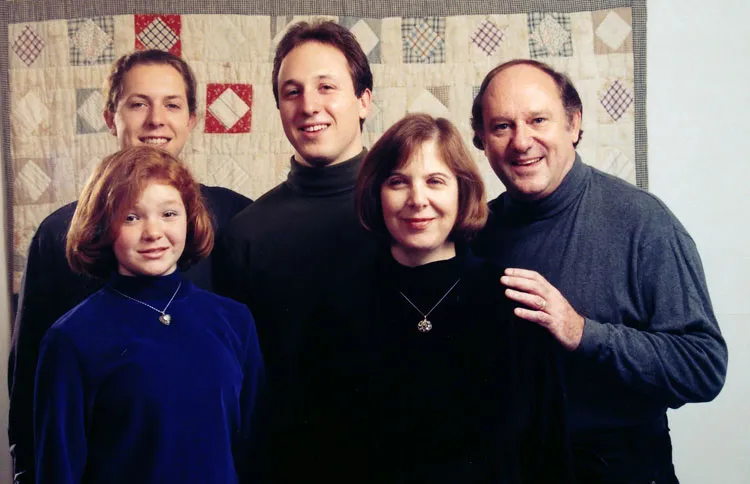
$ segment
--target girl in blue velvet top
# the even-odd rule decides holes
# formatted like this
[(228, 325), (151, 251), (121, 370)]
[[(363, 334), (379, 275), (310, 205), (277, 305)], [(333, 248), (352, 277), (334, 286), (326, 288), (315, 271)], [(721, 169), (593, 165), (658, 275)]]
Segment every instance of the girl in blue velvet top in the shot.
[(235, 483), (250, 480), (254, 411), (263, 376), (263, 364), (252, 316), (246, 306), (197, 288), (181, 276), (179, 269), (207, 255), (214, 244), (211, 224), (198, 185), (184, 166), (167, 152), (141, 145), (123, 150), (102, 160), (83, 190), (68, 234), (66, 255), (73, 270), (110, 279), (108, 284), (58, 320), (43, 339), (36, 377), (34, 414), (37, 481), (45, 483)]

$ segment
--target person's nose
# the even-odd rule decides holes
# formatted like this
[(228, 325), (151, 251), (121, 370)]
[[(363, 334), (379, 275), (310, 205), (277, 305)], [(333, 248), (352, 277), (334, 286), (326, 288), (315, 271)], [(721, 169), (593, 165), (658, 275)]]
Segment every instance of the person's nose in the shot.
[(320, 107), (321, 103), (320, 98), (320, 94), (313, 90), (306, 90), (302, 96), (303, 110), (305, 114), (311, 115), (316, 113), (320, 111)]
[(519, 123), (513, 132), (512, 145), (515, 150), (522, 153), (528, 151), (533, 144), (533, 138), (532, 134), (531, 129), (524, 124), (523, 123)]
[(165, 109), (161, 106), (157, 105), (153, 105), (149, 108), (147, 122), (153, 126), (160, 126), (164, 124), (165, 120)]
[(154, 219), (145, 219), (143, 229), (142, 238), (149, 241), (158, 240), (163, 234), (160, 220)]
[(419, 208), (423, 207), (427, 205), (427, 195), (426, 188), (422, 184), (418, 183), (414, 183), (410, 188), (409, 195), (409, 200), (410, 205), (414, 207)]

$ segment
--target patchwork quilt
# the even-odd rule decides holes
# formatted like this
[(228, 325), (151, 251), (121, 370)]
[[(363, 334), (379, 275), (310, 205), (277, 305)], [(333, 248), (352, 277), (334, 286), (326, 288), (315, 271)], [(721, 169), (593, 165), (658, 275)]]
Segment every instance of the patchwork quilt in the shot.
[(116, 139), (107, 131), (102, 115), (104, 104), (102, 87), (112, 62), (132, 49), (158, 48), (180, 55), (192, 66), (198, 81), (199, 121), (183, 151), (183, 159), (201, 183), (224, 186), (255, 198), (285, 179), (292, 150), (283, 132), (270, 86), (274, 47), (290, 24), (302, 19), (331, 18), (353, 31), (368, 57), (374, 74), (373, 110), (363, 129), (367, 146), (407, 112), (426, 112), (451, 119), (458, 126), (481, 169), (492, 197), (504, 190), (481, 152), (471, 147), (470, 106), (484, 76), (495, 65), (514, 58), (537, 58), (570, 75), (583, 97), (585, 136), (578, 149), (586, 162), (647, 189), (645, 89), (646, 2), (621, 0), (571, 1), (385, 1), (351, 2), (330, 0), (285, 2), (274, 5), (265, 1), (138, 0), (87, 2), (71, 0), (3, 0), (0, 6), (0, 42), (8, 42), (0, 52), (0, 87), (3, 160), (13, 291), (18, 292), (29, 242), (43, 218), (60, 206), (76, 199), (94, 164), (117, 149)]

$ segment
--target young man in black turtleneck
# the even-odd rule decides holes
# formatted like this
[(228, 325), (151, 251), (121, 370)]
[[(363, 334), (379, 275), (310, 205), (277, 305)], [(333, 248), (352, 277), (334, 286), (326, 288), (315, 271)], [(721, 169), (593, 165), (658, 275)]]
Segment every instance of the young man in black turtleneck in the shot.
[(273, 90), (285, 133), (295, 150), (287, 180), (265, 194), (234, 218), (220, 244), (226, 251), (226, 259), (221, 263), (218, 284), (221, 292), (247, 304), (254, 315), (266, 364), (273, 409), (269, 432), (272, 436), (272, 473), (275, 482), (297, 482), (305, 478), (304, 458), (309, 444), (300, 435), (300, 421), (304, 408), (301, 373), (297, 363), (301, 332), (305, 325), (316, 323), (311, 315), (334, 268), (351, 266), (374, 253), (374, 243), (359, 225), (353, 206), (353, 190), (357, 173), (365, 153), (362, 141), (362, 125), (371, 108), (372, 75), (367, 58), (353, 34), (334, 22), (301, 23), (291, 27), (277, 46), (273, 69)]

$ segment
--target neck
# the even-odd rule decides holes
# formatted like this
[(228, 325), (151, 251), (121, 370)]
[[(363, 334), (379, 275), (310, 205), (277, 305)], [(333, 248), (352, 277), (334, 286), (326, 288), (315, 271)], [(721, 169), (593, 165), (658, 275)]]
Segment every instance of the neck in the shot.
[(353, 157), (331, 166), (311, 166), (300, 164), (294, 156), (291, 161), (291, 168), (287, 180), (287, 185), (298, 193), (308, 196), (328, 196), (353, 192), (357, 174), (366, 150), (363, 149)]
[(333, 159), (321, 157), (322, 158), (312, 158), (306, 159), (296, 150), (293, 156), (294, 161), (305, 167), (314, 168), (323, 168), (344, 163), (350, 160), (362, 152), (364, 147), (361, 141), (357, 145), (353, 146), (344, 153)]
[(397, 244), (391, 245), (391, 253), (394, 259), (400, 264), (409, 267), (415, 267), (443, 260), (447, 260), (456, 256), (455, 243), (447, 241), (440, 247), (435, 249), (425, 250), (416, 250), (407, 248)]

